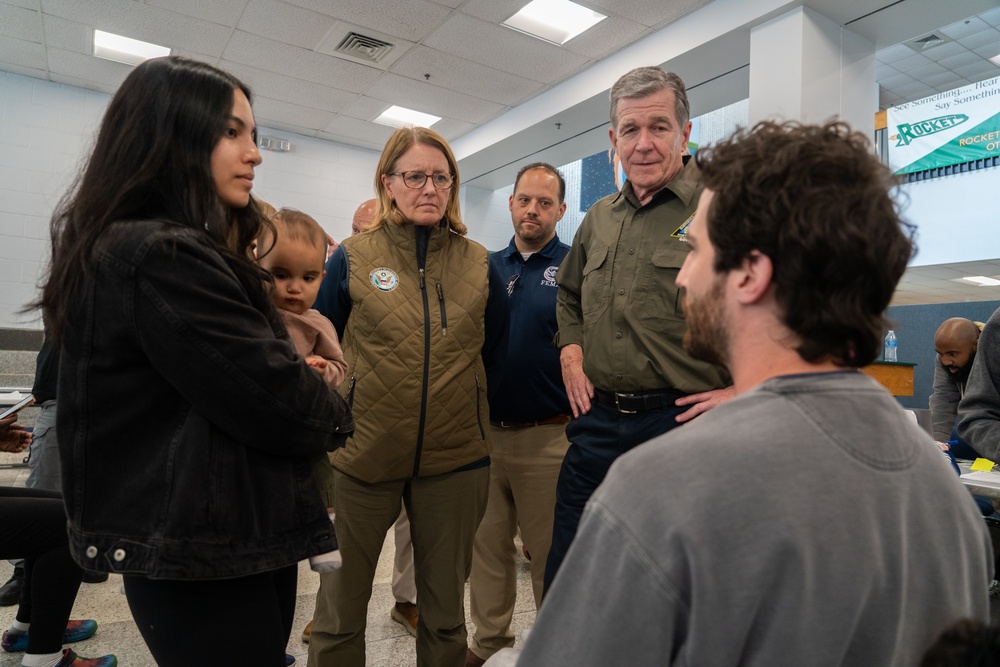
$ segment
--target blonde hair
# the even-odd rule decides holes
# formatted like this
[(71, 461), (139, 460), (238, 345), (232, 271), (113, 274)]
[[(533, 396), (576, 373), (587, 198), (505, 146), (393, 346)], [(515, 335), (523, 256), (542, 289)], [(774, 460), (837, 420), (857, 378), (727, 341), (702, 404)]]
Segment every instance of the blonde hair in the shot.
[(457, 162), (446, 140), (433, 130), (421, 127), (399, 128), (391, 135), (384, 148), (377, 167), (374, 182), (377, 204), (374, 221), (367, 227), (366, 231), (377, 229), (383, 225), (389, 223), (401, 226), (408, 223), (390, 196), (382, 180), (382, 176), (393, 172), (399, 159), (416, 143), (439, 149), (444, 154), (454, 180), (450, 189), (444, 219), (451, 231), (465, 236), (467, 228), (461, 220), (458, 191), (460, 183)]

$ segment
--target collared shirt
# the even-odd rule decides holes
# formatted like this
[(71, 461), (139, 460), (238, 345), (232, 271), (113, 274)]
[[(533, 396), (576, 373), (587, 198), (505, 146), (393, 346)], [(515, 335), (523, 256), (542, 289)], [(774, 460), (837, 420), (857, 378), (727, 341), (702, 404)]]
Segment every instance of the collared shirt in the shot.
[(555, 279), (556, 270), (570, 249), (556, 237), (525, 261), (512, 238), (507, 248), (490, 255), (490, 263), (502, 279), (509, 296), (510, 325), (507, 356), (507, 370), (494, 389), (495, 377), (488, 379), (491, 390), (490, 415), (492, 420), (530, 422), (570, 413), (570, 409), (562, 378), (559, 351), (551, 344), (557, 328), (555, 309), (558, 288)]
[(640, 204), (629, 181), (621, 191), (598, 200), (588, 212), (556, 277), (559, 285), (557, 308), (558, 330), (556, 345), (579, 344), (583, 349), (585, 373), (594, 385), (605, 390), (626, 392), (670, 388), (691, 393), (727, 386), (729, 377), (723, 368), (692, 359), (680, 346), (686, 329), (681, 291), (676, 285), (676, 278), (690, 247), (683, 239), (688, 224), (693, 219), (702, 187), (695, 162), (687, 157), (682, 171), (645, 205)]

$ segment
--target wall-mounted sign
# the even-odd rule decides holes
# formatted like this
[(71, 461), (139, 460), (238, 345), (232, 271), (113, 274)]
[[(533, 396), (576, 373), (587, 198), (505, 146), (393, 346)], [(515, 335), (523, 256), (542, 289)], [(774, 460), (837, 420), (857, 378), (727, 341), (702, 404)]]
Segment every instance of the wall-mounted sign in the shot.
[(895, 173), (904, 174), (974, 161), (978, 159), (1000, 155), (1000, 76), (987, 80), (887, 109), (887, 131), (889, 135), (888, 164)]

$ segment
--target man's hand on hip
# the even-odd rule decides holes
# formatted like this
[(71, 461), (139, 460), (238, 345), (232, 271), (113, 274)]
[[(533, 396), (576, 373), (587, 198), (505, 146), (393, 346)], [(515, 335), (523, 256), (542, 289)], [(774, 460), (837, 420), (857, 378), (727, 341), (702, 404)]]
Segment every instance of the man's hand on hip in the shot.
[(582, 346), (575, 344), (570, 344), (561, 348), (560, 357), (563, 379), (574, 419), (589, 412), (591, 408), (591, 402), (594, 395), (594, 386), (584, 372), (583, 367), (583, 357)]

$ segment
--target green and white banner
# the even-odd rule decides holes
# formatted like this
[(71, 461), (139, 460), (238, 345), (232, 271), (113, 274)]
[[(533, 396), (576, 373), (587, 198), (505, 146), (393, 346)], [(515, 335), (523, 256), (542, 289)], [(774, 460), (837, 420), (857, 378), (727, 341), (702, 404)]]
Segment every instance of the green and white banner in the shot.
[(1000, 155), (1000, 77), (991, 79), (887, 109), (887, 131), (889, 135), (888, 165), (895, 173), (904, 174), (973, 161), (979, 159)]

